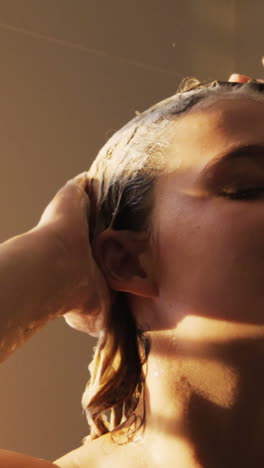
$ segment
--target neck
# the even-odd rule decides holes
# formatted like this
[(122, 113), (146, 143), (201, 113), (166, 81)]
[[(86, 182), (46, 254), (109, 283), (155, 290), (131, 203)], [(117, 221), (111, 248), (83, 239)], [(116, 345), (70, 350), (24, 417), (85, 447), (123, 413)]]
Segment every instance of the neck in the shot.
[[(151, 339), (151, 350), (146, 367), (145, 396), (146, 419), (142, 439), (149, 450), (154, 466), (161, 460), (169, 466), (175, 466), (175, 453), (180, 463), (181, 468), (207, 467), (211, 468), (258, 467), (264, 465), (263, 443), (264, 439), (264, 379), (263, 375), (264, 343), (264, 332), (261, 326), (230, 324), (226, 322), (210, 321), (193, 317), (191, 327), (186, 323), (172, 331), (148, 332)], [(234, 339), (234, 329), (237, 333)]]

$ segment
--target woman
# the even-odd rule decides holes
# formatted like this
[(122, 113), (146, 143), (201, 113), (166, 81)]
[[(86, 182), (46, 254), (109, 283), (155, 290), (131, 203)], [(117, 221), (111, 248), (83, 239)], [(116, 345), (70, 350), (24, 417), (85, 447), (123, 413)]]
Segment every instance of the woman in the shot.
[[(262, 432), (264, 428), (262, 362), (264, 334), (263, 318), (264, 226), (264, 96), (260, 86), (243, 76), (237, 76), (244, 86), (220, 86), (217, 82), (202, 85), (195, 83), (139, 115), (113, 136), (101, 151), (88, 172), (89, 182), (87, 188), (85, 174), (76, 179), (80, 189), (73, 183), (62, 189), (45, 211), (37, 227), (30, 232), (2, 244), (0, 254), (3, 276), (8, 281), (7, 270), (18, 286), (17, 295), (22, 305), (20, 310), (14, 310), (7, 291), (1, 304), (15, 311), (9, 324), (3, 316), (2, 360), (49, 319), (63, 315), (69, 325), (99, 337), (93, 360), (89, 367), (91, 378), (83, 397), (83, 405), (92, 431), (82, 446), (57, 460), (53, 464), (5, 451), (1, 452), (3, 466), (23, 466), (98, 467), (105, 466), (206, 468), (262, 466), (264, 462)], [(26, 274), (34, 276), (34, 301), (21, 280), (21, 270), (6, 268), (16, 260), (28, 262)], [(86, 239), (85, 220), (87, 201), (84, 190), (88, 190), (90, 201), (89, 224), (94, 263)], [(55, 266), (56, 286), (48, 273), (51, 255)], [(43, 272), (41, 286), (33, 270)], [(78, 189), (83, 211), (77, 209)], [(27, 260), (29, 249), (33, 250), (32, 261)], [(64, 206), (75, 218), (65, 215)]]

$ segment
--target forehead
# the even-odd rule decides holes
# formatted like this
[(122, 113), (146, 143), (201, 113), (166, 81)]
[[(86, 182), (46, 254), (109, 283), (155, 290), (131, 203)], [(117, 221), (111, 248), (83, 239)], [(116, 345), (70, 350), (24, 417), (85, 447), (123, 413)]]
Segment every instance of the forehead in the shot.
[(216, 99), (212, 98), (202, 103), (201, 108), (191, 110), (190, 113), (176, 120), (171, 126), (169, 136), (170, 145), (166, 153), (166, 172), (183, 171), (189, 168), (199, 170), (203, 168), (208, 162), (219, 154), (237, 144), (245, 144), (264, 143), (264, 98), (259, 101), (246, 96), (232, 97), (231, 96)]

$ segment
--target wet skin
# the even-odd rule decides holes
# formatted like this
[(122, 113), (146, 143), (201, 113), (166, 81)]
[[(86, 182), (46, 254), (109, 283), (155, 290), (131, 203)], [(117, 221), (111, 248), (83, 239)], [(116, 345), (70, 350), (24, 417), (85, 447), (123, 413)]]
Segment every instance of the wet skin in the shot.
[[(257, 468), (264, 465), (263, 445), (264, 441), (264, 380), (263, 376), (264, 346), (264, 101), (258, 102), (248, 98), (224, 99), (203, 109), (195, 111), (175, 121), (169, 135), (170, 145), (166, 155), (166, 170), (156, 183), (152, 217), (154, 238), (153, 243), (139, 258), (145, 277), (135, 274), (113, 279), (111, 275), (111, 255), (107, 269), (111, 288), (127, 291), (132, 311), (140, 325), (147, 326), (152, 345), (146, 370), (146, 423), (136, 442), (119, 447), (113, 444), (108, 434), (74, 452), (83, 467), (88, 460), (92, 466), (122, 466), (130, 461), (132, 467), (223, 468), (248, 467)], [(240, 150), (235, 157), (227, 159), (222, 157), (237, 147), (253, 145), (249, 151)], [(149, 293), (154, 282), (159, 294)], [(129, 256), (126, 256), (126, 268), (129, 272)], [(120, 233), (108, 233), (117, 239)], [(122, 245), (126, 254), (125, 239)]]

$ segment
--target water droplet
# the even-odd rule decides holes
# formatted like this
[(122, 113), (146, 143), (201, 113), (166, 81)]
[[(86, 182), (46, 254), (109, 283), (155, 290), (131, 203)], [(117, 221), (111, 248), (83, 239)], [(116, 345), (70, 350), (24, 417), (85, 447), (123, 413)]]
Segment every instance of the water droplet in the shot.
[(132, 444), (136, 444), (135, 445), (143, 442), (143, 438), (142, 436), (138, 436), (132, 440)]
[(27, 329), (33, 329), (37, 324), (37, 322), (35, 321), (31, 322), (27, 327)]

